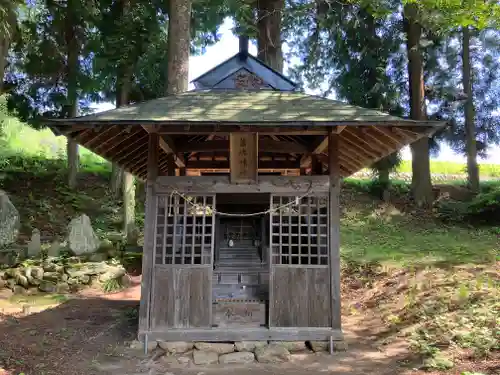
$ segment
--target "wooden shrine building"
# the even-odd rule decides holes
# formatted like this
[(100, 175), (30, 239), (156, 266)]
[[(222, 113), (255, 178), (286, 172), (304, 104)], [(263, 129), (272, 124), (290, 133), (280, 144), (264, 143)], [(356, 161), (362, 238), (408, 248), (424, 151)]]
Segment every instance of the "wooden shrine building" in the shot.
[(428, 137), (442, 124), (428, 121), (417, 122), (299, 92), (294, 83), (249, 54), (244, 46), (238, 54), (196, 79), (195, 90), (87, 116), (51, 121), (51, 128), (131, 172), (147, 183), (147, 192), (139, 337), (177, 341), (302, 340), (342, 340), (341, 317), (339, 231), (339, 192), (342, 179), (422, 137)]

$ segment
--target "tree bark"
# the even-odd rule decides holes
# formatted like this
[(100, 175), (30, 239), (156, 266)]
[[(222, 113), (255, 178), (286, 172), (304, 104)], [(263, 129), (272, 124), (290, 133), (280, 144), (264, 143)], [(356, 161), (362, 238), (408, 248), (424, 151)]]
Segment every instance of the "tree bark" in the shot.
[(465, 104), (465, 123), (466, 145), (467, 162), (468, 182), (469, 188), (473, 193), (477, 193), (479, 190), (480, 177), (479, 179), (479, 169), (477, 161), (477, 148), (476, 139), (475, 114), (473, 88), (473, 75), (471, 63), (470, 46), (471, 33), (469, 27), (462, 27), (462, 48), (463, 84), (464, 92), (467, 97)]
[[(116, 108), (129, 104), (129, 98), (131, 86), (131, 82), (132, 76), (131, 70), (129, 66), (118, 67), (116, 86)], [(122, 191), (122, 183), (124, 183), (124, 171), (121, 167), (114, 163), (112, 165), (112, 169), (110, 185), (112, 191), (115, 196), (118, 197)]]
[[(123, 182), (121, 190), (123, 191), (123, 211), (124, 231), (128, 245), (137, 245), (138, 235), (135, 223), (135, 184), (134, 177), (131, 173), (127, 172), (115, 165), (114, 165), (119, 175), (117, 177)], [(130, 67), (126, 66), (121, 69), (121, 73), (117, 79), (117, 91), (116, 106), (119, 107), (129, 104), (129, 99), (132, 75)]]
[[(408, 69), (409, 83), (410, 111), (410, 117), (415, 120), (426, 120), (422, 55), (420, 48), (420, 42), (422, 30), (418, 20), (418, 10), (414, 4), (407, 4), (404, 8), (404, 21), (407, 38)], [(414, 199), (418, 206), (422, 207), (426, 207), (430, 206), (433, 200), (432, 186), (430, 172), (429, 143), (429, 138), (423, 138), (411, 145), (412, 157), (412, 191)]]
[(188, 90), (189, 55), (190, 53), (190, 29), (191, 7), (191, 0), (170, 0), (169, 5), (168, 37), (167, 44), (167, 49), (168, 53), (167, 60), (167, 74), (166, 95), (174, 95)]
[(125, 172), (123, 179), (123, 187), (124, 227), (124, 231), (128, 245), (137, 245), (138, 239), (138, 233), (137, 228), (135, 224), (135, 184), (134, 177), (131, 173)]
[(112, 163), (112, 167), (110, 181), (110, 188), (114, 196), (117, 198), (119, 197), (122, 191), (123, 171), (123, 170), (120, 166), (115, 163)]
[(68, 172), (68, 186), (72, 189), (76, 188), (77, 182), (77, 178), (79, 167), (79, 150), (78, 143), (67, 137), (67, 150)]
[(3, 87), (5, 71), (8, 53), (10, 45), (10, 40), (8, 35), (0, 35), (0, 94), (4, 93), (3, 92)]
[(258, 52), (257, 57), (275, 70), (281, 73), (283, 72), (283, 59), (281, 33), (281, 24), (282, 14), (284, 7), (284, 0), (257, 0), (257, 27), (258, 31), (257, 46)]
[(378, 171), (378, 179), (381, 189), (381, 199), (384, 201), (389, 201), (390, 199), (390, 170), (388, 166), (384, 166), (384, 168), (380, 168)]
[[(78, 93), (79, 49), (78, 42), (76, 37), (75, 28), (76, 20), (74, 20), (73, 14), (75, 11), (73, 1), (68, 1), (67, 6), (67, 14), (65, 28), (65, 39), (67, 51), (67, 64), (66, 68), (67, 82), (67, 108), (66, 115), (69, 117), (76, 117), (78, 109)], [(75, 188), (77, 183), (77, 176), (79, 165), (78, 148), (78, 144), (68, 137), (67, 149), (68, 167), (68, 184), (70, 188)]]

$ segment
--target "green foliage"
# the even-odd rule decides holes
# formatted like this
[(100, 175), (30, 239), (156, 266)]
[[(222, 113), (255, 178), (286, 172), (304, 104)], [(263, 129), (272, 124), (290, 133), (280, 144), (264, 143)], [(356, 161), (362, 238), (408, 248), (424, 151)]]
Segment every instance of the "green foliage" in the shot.
[(482, 191), (471, 200), (463, 202), (450, 200), (444, 200), (438, 203), (437, 211), (440, 217), (445, 220), (459, 222), (467, 221), (478, 222), (482, 222), (490, 224), (500, 223), (500, 184), (490, 184), (483, 187)]
[(454, 367), (454, 364), (452, 360), (445, 356), (437, 350), (435, 351), (437, 352), (432, 353), (432, 355), (424, 360), (424, 368), (429, 369), (434, 369), (443, 371), (446, 370), (450, 369)]
[(500, 348), (498, 340), (498, 326), (499, 320), (495, 312), (499, 307), (497, 282), (482, 275), (477, 275), (475, 279), (465, 275), (453, 276), (449, 275), (448, 288), (438, 284), (430, 286), (434, 291), (433, 300), (422, 301), (420, 295), (416, 305), (421, 311), (413, 311), (412, 314), (418, 314), (418, 325), (410, 334), (410, 341), (413, 349), (427, 358), (426, 362), (431, 368), (444, 369), (440, 367), (448, 362), (440, 359), (447, 359), (441, 355), (441, 350), (455, 347), (467, 349), (471, 349), (471, 353), (474, 358), (484, 358)]
[(102, 289), (105, 293), (109, 293), (118, 291), (123, 289), (124, 287), (123, 283), (122, 282), (122, 277), (116, 277), (118, 278), (113, 278), (105, 281), (102, 285)]
[(500, 5), (494, 1), (474, 1), (452, 0), (403, 0), (403, 3), (414, 4), (418, 7), (421, 13), (425, 15), (421, 18), (430, 25), (435, 25), (442, 28), (450, 28), (462, 26), (473, 26), (479, 29), (500, 25)]
[[(448, 175), (464, 175), (466, 172), (466, 165), (463, 163), (444, 161), (431, 160), (430, 169), (431, 167), (431, 173), (435, 174)], [(485, 164), (480, 164), (480, 175), (483, 177), (500, 177), (500, 164)], [(411, 161), (403, 160), (396, 170), (398, 172), (407, 173), (411, 173)]]
[[(2, 115), (1, 98), (0, 101), (0, 151), (0, 169), (4, 172), (26, 172), (41, 175), (54, 172), (58, 172), (65, 173), (66, 163), (66, 138), (62, 136), (57, 137), (48, 129), (36, 130), (15, 118), (5, 113)], [(83, 148), (80, 149), (80, 169), (85, 172), (107, 175), (110, 173), (110, 165), (106, 160)]]
[[(38, 1), (27, 3), (20, 24), (20, 33), (14, 44), (12, 63), (6, 79), (11, 95), (9, 102), (10, 108), (16, 111), (16, 115), (36, 127), (42, 127), (41, 117), (62, 117), (70, 115), (70, 106), (77, 99), (80, 113), (85, 113), (89, 108), (90, 101), (98, 100), (97, 87), (90, 64), (92, 53), (87, 44), (87, 37), (92, 31), (91, 20), (95, 11), (92, 3), (79, 0), (70, 0), (66, 2)], [(68, 61), (69, 49), (75, 51), (76, 61)]]
[(132, 322), (136, 322), (138, 318), (139, 314), (139, 309), (135, 307), (129, 307), (124, 311), (124, 315), (125, 319), (130, 321)]
[(18, 7), (24, 2), (21, 0), (0, 0), (0, 34), (5, 35), (10, 38), (12, 37), (17, 26), (17, 17)]
[(344, 187), (355, 190), (361, 192), (367, 193), (376, 198), (380, 198), (383, 191), (388, 189), (389, 191), (394, 193), (399, 196), (407, 194), (410, 192), (410, 187), (408, 183), (404, 181), (398, 180), (391, 180), (391, 183), (389, 187), (378, 179), (374, 178), (370, 179), (360, 179), (348, 178), (343, 181)]

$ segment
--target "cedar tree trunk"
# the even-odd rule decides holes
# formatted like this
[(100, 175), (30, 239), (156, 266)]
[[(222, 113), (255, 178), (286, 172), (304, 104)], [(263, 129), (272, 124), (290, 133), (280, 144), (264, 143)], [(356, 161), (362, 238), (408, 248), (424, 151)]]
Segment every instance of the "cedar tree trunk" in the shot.
[(282, 14), (284, 7), (284, 0), (257, 0), (257, 27), (258, 31), (257, 46), (258, 52), (257, 57), (275, 70), (281, 73), (283, 72), (283, 60), (281, 34), (281, 24)]
[[(78, 82), (79, 60), (79, 47), (75, 31), (75, 27), (76, 22), (73, 18), (74, 11), (73, 1), (69, 0), (67, 4), (67, 14), (65, 26), (65, 39), (67, 51), (67, 64), (66, 68), (67, 78), (67, 111), (66, 115), (69, 117), (76, 117), (78, 109)], [(67, 147), (68, 169), (68, 184), (70, 188), (76, 188), (77, 176), (79, 165), (78, 144), (68, 137)]]
[(190, 29), (191, 7), (191, 0), (169, 0), (169, 13), (167, 51), (168, 51), (167, 62), (167, 77), (166, 94), (170, 95), (188, 91), (188, 77), (189, 65), (190, 43)]
[(467, 97), (465, 104), (465, 123), (466, 145), (467, 162), (468, 182), (469, 187), (473, 193), (477, 193), (479, 190), (479, 169), (477, 161), (476, 129), (475, 126), (475, 112), (473, 94), (473, 75), (471, 63), (470, 46), (471, 32), (469, 27), (463, 27), (462, 32), (462, 48), (463, 78), (463, 85), (464, 91)]
[[(423, 67), (422, 57), (420, 47), (420, 40), (422, 31), (417, 19), (418, 15), (417, 7), (413, 4), (407, 4), (404, 8), (404, 21), (407, 38), (408, 69), (409, 83), (410, 109), (410, 115), (413, 120), (426, 120), (424, 90)], [(425, 137), (415, 142), (411, 145), (412, 157), (412, 190), (413, 196), (418, 206), (422, 207), (426, 207), (430, 206), (433, 200), (432, 186), (430, 172), (429, 143), (429, 139)]]

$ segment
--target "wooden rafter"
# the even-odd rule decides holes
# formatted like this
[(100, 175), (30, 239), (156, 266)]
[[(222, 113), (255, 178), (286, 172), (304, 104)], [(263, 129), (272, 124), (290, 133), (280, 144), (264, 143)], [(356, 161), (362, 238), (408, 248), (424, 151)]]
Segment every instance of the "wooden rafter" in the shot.
[(375, 127), (371, 127), (374, 131), (380, 134), (381, 134), (392, 142), (399, 147), (403, 147), (405, 144), (397, 135), (393, 133), (389, 130), (384, 128), (385, 129)]
[[(174, 146), (174, 144), (171, 138), (167, 136), (164, 135), (159, 137), (159, 145), (162, 150), (166, 153), (171, 153), (175, 155), (175, 162), (177, 166), (181, 168), (185, 167), (185, 163), (183, 159), (177, 155)], [(145, 125), (141, 125), (148, 133), (157, 132), (152, 126)]]

